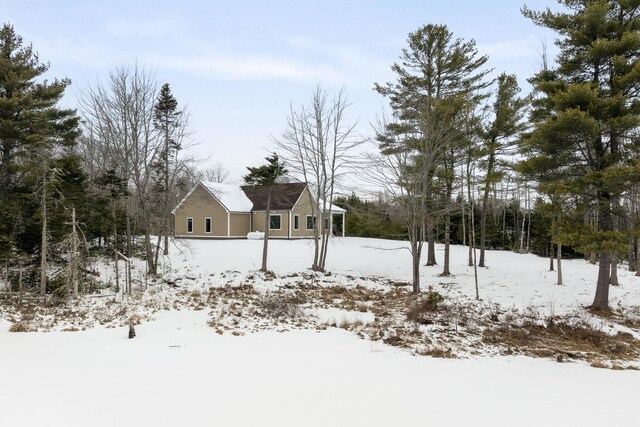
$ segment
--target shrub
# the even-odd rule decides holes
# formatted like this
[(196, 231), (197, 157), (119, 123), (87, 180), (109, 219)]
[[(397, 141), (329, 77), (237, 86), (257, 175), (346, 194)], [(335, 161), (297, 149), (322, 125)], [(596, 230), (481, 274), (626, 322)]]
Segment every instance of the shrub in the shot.
[(422, 298), (419, 302), (409, 309), (407, 313), (407, 320), (422, 323), (432, 323), (427, 317), (426, 315), (440, 310), (445, 299), (445, 297), (430, 287), (424, 298)]
[(277, 318), (293, 318), (302, 316), (303, 312), (297, 304), (281, 299), (276, 296), (266, 295), (259, 299), (259, 305), (269, 316)]

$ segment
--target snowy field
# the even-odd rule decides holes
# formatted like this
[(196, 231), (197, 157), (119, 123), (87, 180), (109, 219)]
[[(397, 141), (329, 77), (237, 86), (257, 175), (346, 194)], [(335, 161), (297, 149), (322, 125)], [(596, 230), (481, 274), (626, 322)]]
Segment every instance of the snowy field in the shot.
[[(10, 323), (0, 318), (0, 426), (350, 426), (452, 425), (459, 426), (558, 426), (636, 425), (640, 414), (637, 408), (640, 372), (597, 369), (581, 363), (562, 363), (519, 356), (442, 359), (420, 356), (381, 343), (360, 339), (343, 329), (270, 331), (240, 335), (214, 333), (207, 310), (169, 310), (157, 313), (154, 320), (136, 326), (137, 337), (129, 341), (126, 328), (97, 326), (78, 332), (8, 333)], [(479, 269), (481, 298), (508, 307), (560, 313), (577, 311), (591, 302), (595, 288), (596, 267), (581, 260), (564, 261), (565, 286), (555, 286), (555, 274), (547, 272), (549, 260), (529, 255), (490, 251), (487, 258), (488, 269)], [(261, 241), (179, 241), (166, 267), (166, 277), (189, 279), (190, 286), (224, 286), (226, 278), (239, 285), (260, 266)], [(376, 286), (376, 277), (401, 281), (410, 280), (410, 256), (404, 243), (370, 239), (345, 238), (332, 240), (327, 266), (336, 282), (360, 279), (369, 286)], [(452, 247), (451, 278), (438, 277), (442, 266), (423, 268), (422, 284), (454, 298), (474, 298), (473, 270), (466, 265), (467, 248)], [(278, 275), (269, 286), (278, 286), (289, 273), (304, 271), (309, 266), (313, 249), (308, 241), (271, 241), (269, 267)], [(623, 268), (620, 272), (620, 287), (610, 289), (612, 306), (634, 307), (640, 305), (640, 280)], [(442, 246), (438, 246), (438, 260), (441, 264)]]
[[(555, 286), (557, 278), (556, 272), (549, 272), (549, 259), (529, 254), (521, 254), (505, 251), (487, 251), (486, 263), (488, 267), (478, 269), (480, 293), (481, 299), (507, 307), (526, 308), (530, 307), (556, 314), (574, 310), (592, 304), (598, 267), (583, 260), (562, 260), (564, 286)], [(407, 282), (411, 281), (411, 259), (406, 242), (377, 239), (353, 238), (333, 238), (330, 244), (327, 266), (328, 271), (345, 275), (388, 278)], [(212, 274), (226, 270), (238, 271), (242, 273), (259, 269), (262, 251), (262, 242), (245, 240), (213, 241), (182, 240), (177, 242), (177, 249), (171, 258), (171, 268), (204, 280)], [(451, 246), (451, 277), (438, 277), (442, 270), (442, 265), (422, 268), (421, 283), (423, 290), (431, 285), (440, 293), (475, 297), (474, 270), (468, 266), (468, 247)], [(306, 240), (291, 241), (271, 240), (270, 244), (269, 268), (280, 275), (303, 271), (310, 266), (313, 255), (313, 242)], [(622, 265), (619, 269), (619, 279), (621, 286), (610, 288), (610, 305), (615, 308), (619, 305), (640, 306), (640, 279)], [(443, 245), (436, 245), (437, 261), (441, 265), (444, 251)], [(426, 258), (426, 247), (422, 258)]]

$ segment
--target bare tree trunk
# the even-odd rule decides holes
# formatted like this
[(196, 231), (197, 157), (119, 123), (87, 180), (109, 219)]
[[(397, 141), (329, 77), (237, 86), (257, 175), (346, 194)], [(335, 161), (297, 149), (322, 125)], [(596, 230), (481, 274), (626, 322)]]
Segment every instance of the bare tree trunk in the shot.
[[(609, 302), (608, 304), (611, 267), (611, 260), (612, 254), (603, 250), (599, 257), (599, 270), (594, 301), (591, 307), (597, 310), (610, 311)], [(609, 193), (601, 191), (598, 195), (599, 202), (598, 209), (598, 229), (604, 232), (613, 231), (614, 227), (611, 210), (611, 197)]]
[(268, 271), (267, 265), (268, 249), (270, 218), (271, 193), (272, 191), (270, 187), (268, 190), (266, 207), (265, 216), (265, 232), (264, 236), (263, 245), (262, 263), (260, 271), (264, 272)]
[(434, 230), (433, 221), (430, 217), (427, 220), (427, 236), (428, 240), (427, 257), (427, 261), (426, 266), (432, 266), (437, 265), (435, 254), (435, 234)]
[(478, 275), (476, 257), (476, 252), (475, 245), (476, 247), (475, 236), (475, 216), (473, 199), (470, 199), (471, 207), (471, 211), (470, 215), (471, 219), (471, 226), (472, 232), (471, 243), (470, 247), (472, 247), (473, 255), (474, 278), (475, 282), (476, 300), (480, 300), (479, 293)]
[(618, 268), (618, 257), (615, 255), (613, 255), (611, 261), (610, 283), (613, 286), (619, 286), (618, 276), (617, 272)]
[(421, 244), (412, 238), (410, 243), (411, 247), (412, 263), (412, 281), (413, 293), (416, 294), (420, 293), (420, 268), (421, 248)]
[(484, 190), (481, 211), (480, 236), (480, 254), (479, 267), (485, 267), (485, 258), (486, 236), (486, 218), (490, 187), (490, 182), (491, 176), (493, 172), (493, 167), (495, 159), (495, 155), (492, 153), (490, 154), (488, 163), (486, 179), (485, 180)]
[(23, 272), (21, 268), (19, 271), (19, 294), (18, 307), (20, 307), (22, 306), (23, 296)]
[(562, 244), (558, 242), (557, 259), (557, 285), (563, 285), (562, 266)]
[(468, 260), (468, 266), (475, 266), (474, 259), (474, 250), (472, 247), (475, 240), (475, 231), (474, 222), (473, 218), (475, 214), (475, 210), (473, 202), (474, 198), (471, 189), (471, 166), (470, 155), (467, 164), (467, 195), (469, 202), (469, 207), (470, 211), (469, 215), (470, 226), (468, 227), (469, 237)]
[(46, 171), (43, 176), (43, 182), (41, 204), (42, 230), (41, 241), (40, 277), (40, 295), (44, 296), (46, 295), (47, 277), (47, 261), (48, 241), (47, 236), (48, 232), (47, 225), (47, 182)]
[[(151, 241), (151, 237), (148, 231), (145, 231), (144, 242), (147, 261), (147, 274), (153, 275), (157, 274), (157, 270), (156, 266), (154, 262), (154, 255), (152, 246)], [(145, 220), (145, 222), (149, 222)]]
[(529, 187), (527, 187), (527, 199), (526, 204), (527, 202), (528, 219), (527, 232), (526, 243), (526, 247), (525, 252), (529, 254), (530, 248), (530, 239), (531, 219), (531, 215), (530, 198)]
[(113, 203), (113, 215), (114, 227), (113, 234), (114, 238), (113, 243), (115, 273), (116, 287), (116, 294), (120, 289), (119, 276), (118, 253), (118, 244), (117, 223), (116, 204), (114, 198)]
[(79, 267), (78, 258), (78, 251), (79, 241), (77, 230), (76, 213), (75, 206), (72, 210), (72, 222), (71, 251), (70, 268), (72, 288), (73, 288), (73, 294), (74, 298), (78, 298), (78, 271)]
[(550, 272), (554, 271), (554, 245), (553, 240), (550, 240), (550, 263), (549, 270)]
[(329, 238), (329, 228), (324, 229), (324, 223), (325, 219), (323, 217), (322, 224), (323, 228), (322, 230), (321, 249), (320, 253), (318, 271), (325, 271), (326, 260), (327, 250)]
[(523, 253), (524, 251), (524, 238), (525, 228), (526, 212), (523, 212), (522, 221), (522, 226), (520, 236), (520, 253)]
[(450, 276), (450, 268), (449, 270), (450, 260), (450, 216), (448, 212), (445, 216), (445, 221), (444, 244), (444, 254), (443, 271), (440, 276)]
[[(164, 151), (165, 161), (165, 182), (164, 193), (165, 197), (164, 204), (164, 246), (163, 253), (165, 256), (169, 254), (168, 243), (170, 228), (170, 222), (169, 199), (170, 192), (169, 189), (169, 129), (167, 125), (165, 128), (165, 153)], [(156, 263), (157, 266), (157, 260)]]
[(605, 251), (600, 254), (599, 267), (598, 280), (597, 282), (596, 293), (592, 307), (600, 310), (609, 311), (610, 309), (608, 302), (609, 289), (610, 277), (611, 255)]

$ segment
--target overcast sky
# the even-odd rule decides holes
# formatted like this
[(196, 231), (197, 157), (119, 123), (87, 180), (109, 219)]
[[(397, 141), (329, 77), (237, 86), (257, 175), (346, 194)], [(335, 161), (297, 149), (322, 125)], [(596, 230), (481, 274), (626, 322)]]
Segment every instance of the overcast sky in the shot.
[[(480, 53), (490, 55), (489, 67), (517, 75), (522, 86), (529, 90), (526, 80), (538, 69), (541, 48), (545, 40), (552, 46), (554, 35), (534, 25), (520, 14), (524, 2), (514, 0), (479, 1), (475, 0), (351, 1), (347, 0), (297, 1), (186, 1), (128, 0), (92, 1), (0, 0), (0, 15), (4, 21), (11, 23), (26, 42), (31, 42), (43, 61), (51, 63), (47, 78), (71, 78), (72, 84), (63, 105), (76, 107), (77, 92), (99, 81), (105, 81), (113, 66), (137, 63), (153, 71), (160, 83), (169, 82), (180, 106), (186, 106), (191, 115), (197, 154), (225, 165), (232, 173), (232, 179), (239, 180), (248, 165), (259, 165), (273, 148), (271, 137), (282, 133), (290, 103), (296, 105), (307, 102), (315, 86), (320, 83), (330, 92), (345, 86), (351, 103), (350, 120), (358, 120), (360, 133), (371, 133), (369, 126), (385, 105), (385, 100), (372, 90), (374, 82), (385, 82), (393, 78), (389, 68), (398, 57), (409, 33), (428, 23), (447, 24), (456, 37), (476, 40)], [(525, 3), (532, 9), (557, 8), (556, 0), (530, 0)]]

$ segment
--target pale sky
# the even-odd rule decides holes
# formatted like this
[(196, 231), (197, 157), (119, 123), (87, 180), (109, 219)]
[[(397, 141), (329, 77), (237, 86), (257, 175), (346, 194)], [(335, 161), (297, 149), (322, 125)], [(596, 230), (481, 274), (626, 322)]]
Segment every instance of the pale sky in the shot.
[[(545, 40), (553, 53), (553, 34), (532, 24), (519, 13), (525, 1), (509, 0), (482, 1), (458, 0), (258, 1), (186, 1), (128, 0), (94, 1), (0, 0), (0, 16), (3, 22), (10, 22), (27, 43), (31, 42), (42, 60), (51, 64), (47, 79), (69, 77), (73, 82), (64, 99), (64, 106), (77, 107), (77, 93), (98, 81), (106, 81), (110, 70), (117, 65), (139, 64), (153, 71), (160, 83), (168, 82), (181, 107), (186, 106), (191, 116), (191, 127), (197, 144), (193, 152), (222, 163), (230, 170), (232, 180), (239, 180), (249, 166), (259, 165), (274, 148), (271, 137), (283, 133), (290, 104), (307, 103), (315, 86), (320, 83), (330, 92), (344, 85), (351, 103), (350, 120), (358, 120), (360, 133), (371, 134), (370, 125), (387, 103), (372, 89), (375, 81), (381, 83), (394, 79), (389, 66), (398, 59), (409, 33), (428, 23), (448, 25), (455, 37), (476, 40), (480, 53), (490, 55), (488, 66), (499, 72), (515, 73), (526, 92), (530, 89), (526, 81), (539, 67), (541, 49)], [(529, 0), (525, 2), (531, 9), (558, 8), (556, 0)]]

